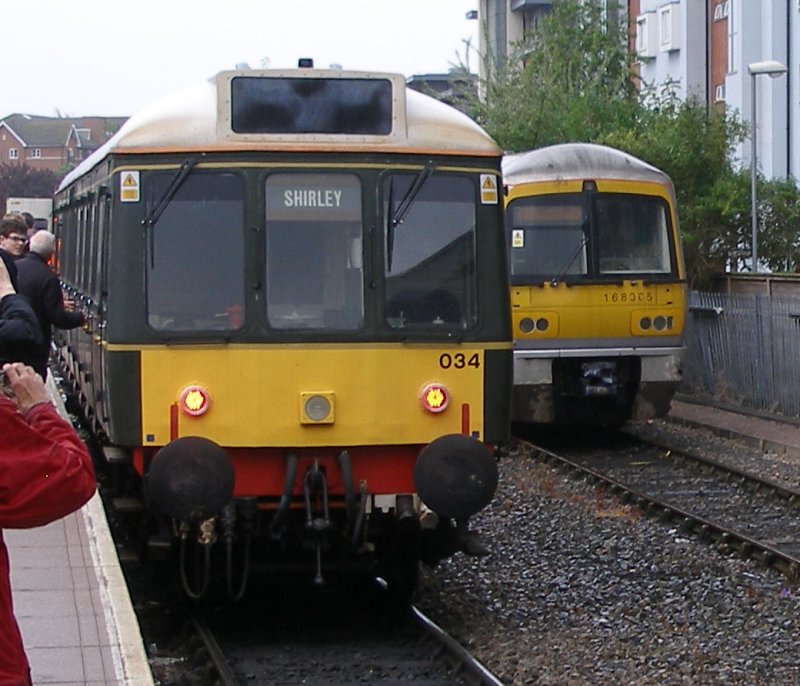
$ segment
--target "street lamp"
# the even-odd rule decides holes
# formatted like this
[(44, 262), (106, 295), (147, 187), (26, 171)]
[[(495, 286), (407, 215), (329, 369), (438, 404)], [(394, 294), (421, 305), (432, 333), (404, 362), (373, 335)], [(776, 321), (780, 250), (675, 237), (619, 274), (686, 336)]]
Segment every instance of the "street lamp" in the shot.
[(782, 63), (772, 60), (749, 63), (748, 70), (752, 78), (751, 101), (751, 141), (752, 145), (751, 156), (751, 213), (752, 235), (752, 272), (758, 272), (757, 231), (758, 227), (757, 210), (757, 192), (756, 188), (757, 178), (756, 115), (757, 111), (756, 102), (756, 77), (761, 74), (766, 74), (775, 79), (787, 71), (787, 67)]

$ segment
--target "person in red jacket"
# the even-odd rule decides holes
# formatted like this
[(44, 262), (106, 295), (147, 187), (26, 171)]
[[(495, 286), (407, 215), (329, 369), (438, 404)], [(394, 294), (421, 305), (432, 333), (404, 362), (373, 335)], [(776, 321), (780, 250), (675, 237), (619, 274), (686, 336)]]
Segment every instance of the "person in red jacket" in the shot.
[[(3, 529), (41, 526), (64, 516), (82, 506), (95, 493), (96, 483), (92, 461), (87, 449), (70, 424), (61, 418), (55, 409), (42, 379), (31, 367), (19, 362), (6, 362), (2, 367), (4, 378), (3, 391), (0, 395), (0, 506), (0, 686), (27, 686), (31, 684), (29, 666), (18, 626), (13, 613), (8, 552), (2, 538)], [(15, 294), (4, 262), (0, 259), (0, 320), (3, 316), (3, 300), (21, 297)], [(28, 307), (28, 316), (35, 317)]]

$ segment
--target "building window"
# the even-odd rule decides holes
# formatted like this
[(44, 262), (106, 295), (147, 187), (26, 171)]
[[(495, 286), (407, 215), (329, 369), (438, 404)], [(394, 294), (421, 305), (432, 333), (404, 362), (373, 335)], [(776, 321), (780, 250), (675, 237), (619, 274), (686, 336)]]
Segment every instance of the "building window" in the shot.
[(654, 11), (637, 16), (636, 21), (636, 52), (639, 59), (651, 59), (655, 57), (657, 53), (657, 38), (656, 33), (658, 28)]
[(727, 46), (728, 56), (727, 73), (731, 74), (736, 72), (736, 59), (735, 46), (737, 38), (737, 34), (734, 14), (732, 5), (734, 0), (725, 0), (728, 7), (728, 12), (727, 31), (728, 29)]
[(640, 55), (646, 55), (648, 46), (647, 41), (647, 16), (638, 16), (636, 22), (637, 27), (636, 38), (636, 52)]
[(31, 151), (31, 158), (36, 159), (41, 158), (41, 149), (37, 148), (33, 148)]
[(9, 159), (15, 160), (18, 159), (19, 155), (18, 153), (18, 149), (14, 148), (10, 148), (9, 151)]
[(680, 49), (680, 18), (679, 5), (672, 3), (659, 8), (659, 25), (660, 47), (660, 51), (671, 51)]
[(669, 6), (662, 8), (659, 11), (660, 44), (661, 49), (669, 49), (672, 45), (672, 8)]

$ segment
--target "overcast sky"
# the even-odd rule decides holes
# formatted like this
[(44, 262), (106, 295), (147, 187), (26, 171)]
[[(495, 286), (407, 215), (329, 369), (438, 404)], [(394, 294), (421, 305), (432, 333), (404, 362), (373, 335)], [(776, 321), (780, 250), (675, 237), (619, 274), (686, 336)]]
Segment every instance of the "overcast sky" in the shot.
[(162, 96), (245, 62), (252, 67), (294, 68), (299, 57), (312, 57), (317, 68), (338, 64), (347, 69), (399, 72), (404, 75), (447, 72), (451, 66), (468, 60), (472, 71), (477, 71), (478, 21), (465, 19), (467, 11), (477, 9), (478, 0), (17, 0), (3, 3), (3, 42), (0, 48), (0, 117), (16, 112), (49, 116), (128, 116)]

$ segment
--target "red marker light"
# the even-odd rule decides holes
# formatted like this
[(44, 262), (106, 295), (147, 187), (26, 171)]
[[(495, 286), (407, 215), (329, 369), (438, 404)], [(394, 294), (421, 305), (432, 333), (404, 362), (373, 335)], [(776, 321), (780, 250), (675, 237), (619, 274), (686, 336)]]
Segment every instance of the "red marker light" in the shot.
[(181, 410), (186, 414), (192, 416), (200, 416), (207, 412), (210, 408), (211, 402), (211, 398), (207, 390), (200, 386), (194, 385), (185, 388), (180, 395), (179, 402)]
[(449, 391), (441, 384), (432, 383), (425, 386), (422, 390), (420, 395), (420, 399), (423, 409), (429, 412), (436, 414), (443, 412), (448, 407), (450, 400)]

